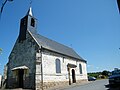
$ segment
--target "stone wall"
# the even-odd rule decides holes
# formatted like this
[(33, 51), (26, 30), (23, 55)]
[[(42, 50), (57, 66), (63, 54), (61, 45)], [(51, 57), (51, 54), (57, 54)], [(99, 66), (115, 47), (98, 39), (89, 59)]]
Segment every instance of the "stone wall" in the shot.
[[(50, 90), (48, 89), (53, 90), (51, 89), (55, 90), (56, 88), (56, 90), (60, 88), (62, 88), (68, 86), (69, 86), (69, 81), (53, 81), (49, 82), (44, 82), (43, 85), (43, 90)], [(88, 81), (85, 79), (81, 80), (77, 80), (76, 84), (80, 84), (85, 83)], [(37, 86), (38, 86), (36, 90), (42, 90), (42, 86), (41, 83), (37, 84)]]
[[(86, 63), (82, 61), (68, 57), (58, 54), (54, 53), (55, 52), (44, 51), (42, 55), (43, 72), (44, 76), (43, 79), (45, 81), (67, 81), (68, 79), (68, 71), (67, 67), (68, 63), (69, 63), (73, 64), (77, 66), (76, 68), (70, 68), (75, 70), (76, 80), (88, 79), (87, 78), (87, 76)], [(61, 73), (56, 73), (56, 67), (55, 60), (58, 59), (59, 59), (61, 63)], [(80, 64), (82, 65), (82, 69), (83, 73), (81, 74), (80, 75), (79, 65)], [(72, 73), (70, 69), (70, 74), (72, 75)], [(72, 78), (72, 76), (70, 77)]]
[(56, 82), (58, 81), (54, 81), (52, 82), (44, 82), (43, 89), (46, 90), (52, 88), (50, 89), (55, 88), (62, 87), (70, 85), (69, 84), (69, 82), (67, 81), (62, 81)]
[[(18, 74), (14, 74), (14, 72), (12, 70), (13, 68), (21, 66), (24, 66), (28, 67), (28, 72), (26, 77), (24, 77), (24, 88), (35, 88), (35, 72), (36, 66), (35, 68), (36, 60), (36, 52), (38, 48), (38, 46), (34, 40), (33, 38), (32, 40), (32, 38), (28, 31), (27, 30), (26, 39), (26, 40), (19, 42), (18, 38), (17, 40), (9, 57), (8, 68), (7, 77), (8, 75), (7, 79), (8, 83), (7, 81), (7, 88), (16, 88), (18, 86), (17, 81), (17, 77), (16, 75)], [(25, 73), (24, 74), (25, 76)]]
[[(86, 63), (82, 61), (75, 59), (65, 56), (63, 56), (63, 55), (52, 52), (51, 51), (43, 50), (42, 54), (40, 58), (41, 59), (42, 57), (42, 61), (43, 75), (43, 89), (45, 89), (57, 87), (69, 85), (68, 70), (67, 66), (69, 62), (70, 63), (73, 64), (77, 66), (76, 68), (70, 68), (70, 74), (71, 84), (72, 82), (72, 74), (71, 70), (74, 69), (75, 71), (76, 83), (77, 83), (81, 82), (80, 83), (84, 81), (87, 81), (87, 76)], [(36, 90), (41, 90), (42, 86), (41, 81), (41, 63), (37, 63), (39, 64), (36, 64)], [(58, 59), (59, 59), (61, 63), (61, 73), (56, 73), (56, 67), (55, 60)], [(81, 75), (79, 71), (79, 64), (82, 64), (82, 68), (83, 72)]]

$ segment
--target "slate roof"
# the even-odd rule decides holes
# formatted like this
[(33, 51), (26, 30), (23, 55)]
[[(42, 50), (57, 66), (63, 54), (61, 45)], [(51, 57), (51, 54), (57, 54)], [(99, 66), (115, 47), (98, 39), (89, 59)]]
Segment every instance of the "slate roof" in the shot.
[(43, 48), (53, 51), (58, 53), (72, 57), (80, 60), (86, 62), (82, 57), (81, 57), (71, 48), (57, 42), (47, 38), (41, 35), (34, 33), (31, 32), (32, 35)]

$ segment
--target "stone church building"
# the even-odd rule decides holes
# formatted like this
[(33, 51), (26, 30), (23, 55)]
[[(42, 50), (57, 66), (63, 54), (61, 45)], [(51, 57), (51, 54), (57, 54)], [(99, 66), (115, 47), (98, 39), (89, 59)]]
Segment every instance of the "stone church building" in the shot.
[(86, 65), (86, 61), (82, 58), (71, 48), (61, 44), (55, 41), (49, 39), (37, 33), (37, 19), (33, 16), (31, 6), (30, 8), (25, 16), (25, 17), (22, 18), (20, 22), (20, 30), (19, 35), (13, 48), (10, 54), (8, 63), (7, 64), (7, 72), (6, 87), (9, 88), (20, 88), (36, 90), (41, 90), (45, 89), (59, 85), (70, 85), (73, 83), (81, 82), (83, 81), (87, 81), (87, 74)]

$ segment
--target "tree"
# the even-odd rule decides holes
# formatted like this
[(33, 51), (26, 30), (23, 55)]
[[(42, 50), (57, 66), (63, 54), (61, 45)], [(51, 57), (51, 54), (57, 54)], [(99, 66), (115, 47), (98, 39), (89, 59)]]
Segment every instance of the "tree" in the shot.
[(105, 69), (102, 73), (102, 75), (107, 76), (108, 76), (110, 72), (106, 70)]
[(1, 55), (2, 50), (0, 47), (0, 53)]

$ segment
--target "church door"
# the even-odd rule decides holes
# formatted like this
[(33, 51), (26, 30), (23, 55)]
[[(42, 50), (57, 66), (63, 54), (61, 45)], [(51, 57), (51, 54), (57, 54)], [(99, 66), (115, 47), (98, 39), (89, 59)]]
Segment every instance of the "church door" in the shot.
[(18, 72), (18, 84), (19, 88), (23, 88), (23, 81), (24, 69), (19, 69)]
[(75, 83), (76, 83), (75, 72), (74, 68), (73, 70), (72, 68), (72, 82)]

